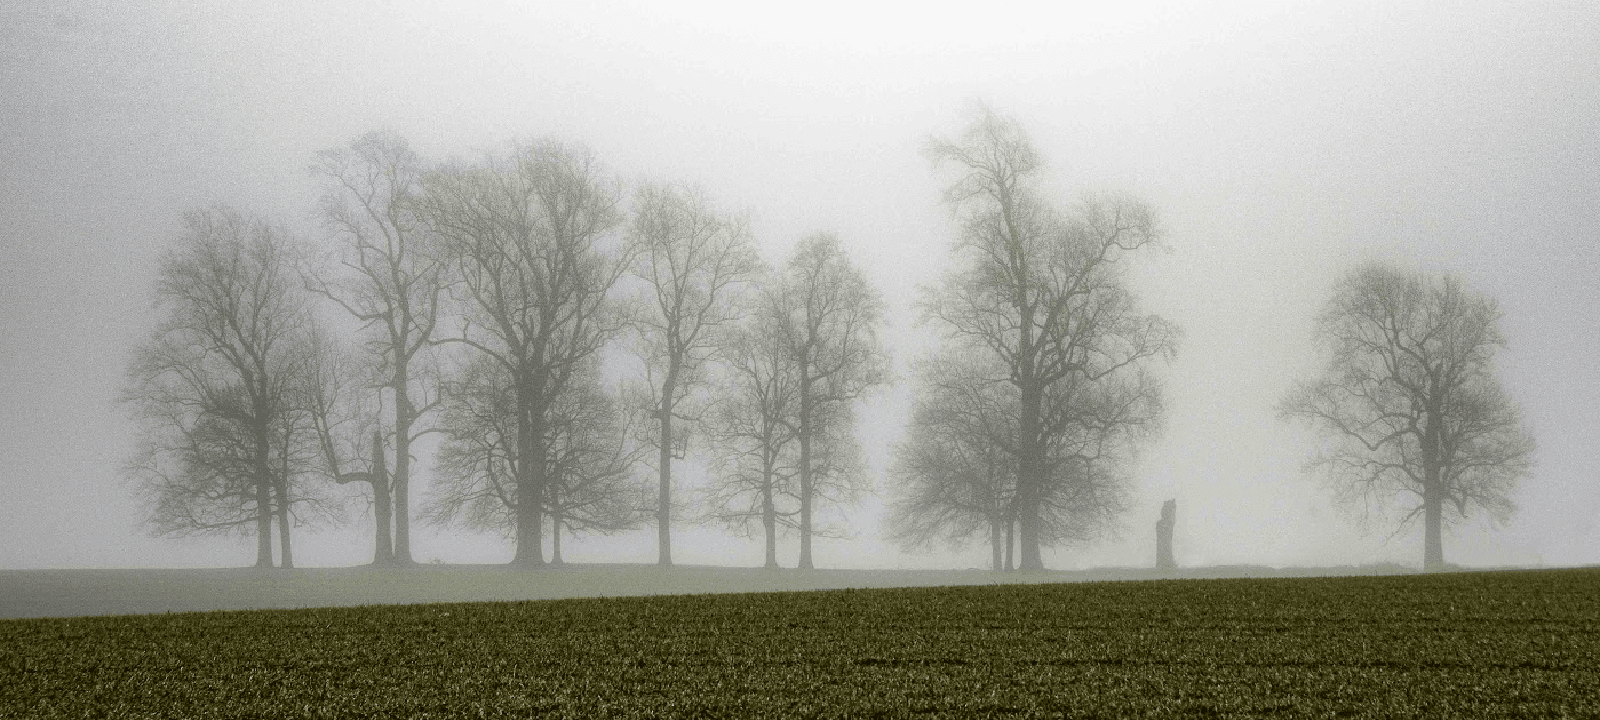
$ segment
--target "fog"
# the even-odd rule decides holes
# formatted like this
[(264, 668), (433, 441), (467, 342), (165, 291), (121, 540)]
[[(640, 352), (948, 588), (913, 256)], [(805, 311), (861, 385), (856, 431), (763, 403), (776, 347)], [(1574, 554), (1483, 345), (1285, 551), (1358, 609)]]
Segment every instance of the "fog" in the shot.
[[(750, 3), (328, 3), (54, 2), (11, 0), (0, 7), (0, 529), (0, 568), (184, 567), (249, 565), (249, 538), (149, 539), (121, 466), (132, 453), (132, 428), (117, 399), (131, 350), (150, 335), (156, 257), (181, 231), (181, 212), (219, 203), (270, 216), (315, 239), (318, 181), (307, 169), (318, 152), (380, 127), (403, 134), (427, 158), (470, 157), (515, 139), (550, 137), (585, 143), (623, 179), (697, 182), (720, 207), (749, 211), (763, 256), (778, 263), (804, 234), (833, 231), (887, 299), (897, 384), (862, 405), (860, 431), (878, 494), (845, 511), (855, 536), (816, 544), (818, 568), (986, 567), (988, 547), (907, 555), (880, 538), (890, 456), (910, 409), (909, 363), (931, 346), (931, 332), (915, 325), (914, 300), (949, 267), (956, 228), (920, 146), (929, 136), (957, 134), (975, 98), (1020, 121), (1040, 148), (1057, 203), (1089, 190), (1127, 190), (1159, 208), (1170, 251), (1138, 255), (1133, 276), (1143, 307), (1184, 327), (1176, 360), (1160, 367), (1169, 401), (1166, 432), (1145, 450), (1122, 533), (1090, 546), (1046, 550), (1049, 568), (1150, 565), (1161, 501), (1178, 499), (1175, 551), (1180, 566), (1420, 563), (1420, 526), (1393, 536), (1393, 522), (1340, 511), (1321, 481), (1300, 471), (1315, 438), (1277, 419), (1273, 407), (1292, 383), (1318, 370), (1311, 324), (1339, 273), (1366, 259), (1455, 276), (1499, 301), (1508, 345), (1497, 357), (1501, 380), (1539, 444), (1536, 467), (1514, 495), (1519, 511), (1503, 528), (1473, 519), (1446, 535), (1446, 559), (1469, 566), (1600, 563), (1600, 462), (1592, 451), (1600, 429), (1600, 6), (1586, 2), (1093, 3), (1073, 12), (1006, 3), (878, 9), (862, 3), (808, 3), (772, 10)], [(356, 503), (349, 526), (297, 529), (296, 560), (302, 566), (350, 566), (372, 558), (371, 514)], [(415, 525), (413, 547), (419, 562), (496, 563), (512, 557), (506, 538)], [(687, 564), (760, 565), (761, 542), (685, 525), (674, 529), (674, 560)], [(653, 529), (565, 541), (568, 561), (649, 563), (656, 557)], [(423, 497), (433, 459), (421, 456), (415, 497)], [(779, 562), (793, 567), (798, 544), (780, 538)], [(692, 489), (704, 472), (691, 462), (676, 471)]]

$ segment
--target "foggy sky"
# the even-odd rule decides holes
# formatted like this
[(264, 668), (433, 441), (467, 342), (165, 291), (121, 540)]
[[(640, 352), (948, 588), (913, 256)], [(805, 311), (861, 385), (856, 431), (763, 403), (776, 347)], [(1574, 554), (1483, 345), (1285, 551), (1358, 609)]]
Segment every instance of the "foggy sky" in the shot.
[[(470, 156), (520, 137), (584, 141), (622, 178), (698, 182), (723, 209), (749, 210), (764, 257), (778, 263), (803, 234), (834, 231), (887, 298), (899, 385), (862, 412), (863, 438), (883, 498), (882, 472), (909, 406), (907, 365), (929, 342), (909, 311), (918, 288), (948, 270), (955, 228), (919, 146), (929, 135), (959, 133), (966, 103), (979, 98), (1023, 122), (1044, 156), (1055, 201), (1064, 206), (1085, 190), (1130, 190), (1160, 208), (1170, 252), (1143, 254), (1134, 273), (1143, 306), (1181, 325), (1187, 334), (1167, 377), (1168, 430), (1145, 454), (1122, 538), (1045, 554), (1048, 567), (1149, 564), (1161, 500), (1177, 498), (1176, 556), (1181, 565), (1420, 562), (1420, 536), (1339, 511), (1320, 482), (1299, 472), (1313, 438), (1276, 420), (1272, 407), (1292, 382), (1318, 370), (1310, 324), (1339, 272), (1367, 258), (1456, 276), (1500, 301), (1509, 347), (1499, 355), (1500, 376), (1538, 442), (1537, 467), (1515, 496), (1521, 510), (1504, 529), (1475, 520), (1446, 536), (1446, 560), (1476, 565), (1600, 563), (1600, 463), (1593, 452), (1600, 425), (1600, 6), (1590, 2), (1091, 3), (1079, 12), (991, 2), (945, 10), (837, 2), (770, 10), (746, 3), (391, 3), (54, 2), (11, 0), (0, 6), (0, 547), (0, 568), (245, 565), (252, 559), (247, 540), (145, 538), (120, 467), (133, 437), (116, 398), (130, 351), (150, 333), (155, 260), (188, 210), (220, 202), (281, 220), (315, 238), (313, 154), (377, 127), (399, 131), (427, 157)], [(848, 510), (858, 538), (817, 543), (818, 567), (985, 566), (988, 549), (905, 557), (876, 539), (882, 496)], [(371, 522), (296, 534), (301, 565), (350, 565), (371, 560)], [(417, 527), (417, 559), (496, 563), (511, 557), (505, 539)], [(686, 526), (674, 528), (674, 558), (683, 563), (760, 564), (760, 544)], [(622, 537), (566, 540), (568, 561), (652, 561), (655, 535), (646, 529)], [(792, 567), (798, 549), (780, 540), (780, 563)]]

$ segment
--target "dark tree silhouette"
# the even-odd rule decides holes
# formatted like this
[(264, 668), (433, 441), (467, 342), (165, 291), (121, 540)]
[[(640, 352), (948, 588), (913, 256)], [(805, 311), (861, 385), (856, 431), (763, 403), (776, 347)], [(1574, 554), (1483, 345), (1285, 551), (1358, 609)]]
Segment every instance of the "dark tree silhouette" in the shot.
[(473, 529), (500, 531), (516, 539), (520, 497), (517, 445), (518, 433), (518, 409), (511, 378), (504, 366), (484, 354), (470, 359), (462, 370), (446, 380), (443, 386), (444, 407), (440, 424), (445, 436), (438, 453), (437, 480), (423, 516), (434, 525), (445, 526), (460, 522)]
[(311, 356), (308, 366), (310, 395), (308, 406), (311, 422), (321, 446), (321, 456), (327, 478), (337, 484), (366, 483), (371, 487), (375, 521), (374, 565), (392, 564), (394, 560), (392, 520), (394, 516), (391, 497), (392, 475), (388, 472), (382, 433), (379, 427), (376, 393), (372, 393), (363, 359), (352, 347), (336, 345), (325, 331), (312, 332), (310, 340)]
[(706, 509), (704, 519), (747, 534), (758, 525), (763, 532), (766, 568), (777, 568), (776, 543), (779, 528), (799, 530), (796, 424), (798, 382), (796, 369), (787, 361), (789, 357), (770, 302), (757, 302), (730, 339), (721, 369), (721, 390), (710, 412), (710, 434), (719, 452), (702, 502)]
[(610, 534), (636, 528), (644, 517), (641, 508), (648, 507), (649, 493), (633, 476), (646, 448), (629, 440), (633, 435), (628, 425), (630, 416), (599, 384), (598, 363), (592, 362), (557, 401), (552, 423), (546, 504), (552, 523), (552, 562), (562, 564), (562, 532)]
[(883, 321), (883, 303), (878, 293), (844, 254), (836, 237), (821, 233), (802, 240), (770, 294), (764, 299), (773, 309), (764, 315), (774, 321), (773, 335), (778, 338), (794, 373), (795, 390), (794, 433), (797, 446), (800, 552), (798, 568), (812, 569), (812, 538), (816, 531), (814, 512), (819, 502), (851, 503), (866, 482), (855, 432), (854, 404), (870, 389), (887, 382), (887, 355), (877, 335)]
[[(373, 371), (392, 395), (394, 442), (392, 485), (394, 535), (391, 556), (382, 551), (390, 542), (380, 543), (376, 562), (413, 563), (410, 545), (410, 502), (412, 442), (429, 429), (418, 424), (438, 403), (436, 370), (423, 360), (438, 323), (447, 277), (436, 239), (418, 213), (424, 164), (401, 136), (371, 131), (342, 147), (322, 151), (314, 170), (329, 183), (319, 211), (324, 224), (341, 243), (335, 271), (319, 263), (306, 272), (306, 287), (333, 301), (364, 325)], [(378, 525), (389, 528), (390, 518), (378, 518)]]
[(1176, 567), (1172, 546), (1173, 534), (1176, 523), (1176, 499), (1169, 499), (1164, 502), (1161, 514), (1156, 525), (1156, 568), (1162, 570), (1169, 570)]
[(1399, 522), (1401, 530), (1420, 515), (1424, 523), (1424, 568), (1443, 568), (1443, 525), (1480, 510), (1503, 522), (1515, 509), (1509, 495), (1531, 467), (1534, 441), (1522, 428), (1517, 407), (1503, 392), (1494, 374), (1493, 354), (1505, 342), (1498, 328), (1500, 313), (1493, 299), (1466, 290), (1457, 280), (1408, 273), (1370, 263), (1343, 277), (1318, 322), (1317, 336), (1331, 357), (1321, 377), (1299, 383), (1278, 406), (1283, 417), (1304, 422), (1329, 439), (1323, 451), (1308, 463), (1308, 468), (1322, 471), (1344, 501), (1368, 507), (1383, 507), (1400, 496), (1412, 499)]
[(271, 521), (278, 520), (281, 567), (293, 567), (291, 530), (296, 505), (308, 511), (327, 510), (305, 479), (316, 473), (318, 444), (308, 409), (315, 348), (311, 346), (312, 321), (292, 263), (291, 237), (284, 228), (222, 206), (186, 214), (185, 228), (176, 245), (162, 255), (156, 289), (157, 307), (163, 318), (150, 340), (136, 350), (124, 396), (141, 428), (139, 448), (128, 469), (148, 505), (150, 530), (161, 536), (219, 533), (254, 533), (257, 539), (256, 567), (272, 567)]
[(1160, 418), (1160, 394), (1155, 384), (1141, 369), (1146, 360), (1172, 354), (1178, 330), (1157, 316), (1140, 314), (1121, 276), (1126, 254), (1156, 242), (1159, 235), (1153, 210), (1138, 200), (1116, 196), (1089, 196), (1064, 216), (1042, 200), (1035, 186), (1042, 161), (1019, 124), (980, 106), (960, 141), (931, 140), (924, 151), (936, 166), (952, 168), (956, 176), (944, 195), (962, 224), (956, 251), (962, 265), (924, 303), (925, 314), (943, 330), (947, 343), (988, 352), (1001, 370), (999, 377), (1015, 386), (1015, 488), (1012, 501), (1020, 535), (1020, 568), (1042, 569), (1042, 545), (1094, 535), (1092, 526), (1073, 526), (1095, 502), (1115, 512), (1117, 493), (1100, 492), (1101, 480), (1116, 477), (1119, 459)]
[[(988, 529), (995, 569), (1011, 569), (1015, 530), (1018, 524), (1018, 433), (1020, 393), (1002, 366), (980, 349), (956, 345), (920, 367), (914, 410), (906, 441), (897, 447), (894, 474), (900, 491), (890, 514), (889, 533), (907, 547), (923, 547), (940, 537), (957, 546), (981, 529)], [(1041, 401), (1040, 423), (1045, 439), (1045, 475), (1035, 494), (1040, 544), (1054, 546), (1082, 544), (1099, 538), (1111, 530), (1118, 515), (1126, 509), (1131, 467), (1137, 448), (1158, 428), (1162, 407), (1157, 385), (1143, 372), (1119, 377), (1065, 379), (1050, 386)]]
[(1013, 501), (1016, 481), (1014, 442), (1016, 415), (1015, 387), (1003, 378), (999, 368), (987, 367), (985, 355), (972, 351), (945, 353), (918, 364), (913, 395), (914, 405), (905, 440), (896, 447), (892, 475), (899, 489), (887, 521), (887, 534), (908, 549), (924, 549), (940, 539), (958, 548), (980, 530), (989, 535), (993, 570), (1011, 569), (1015, 510)]
[(465, 344), (502, 367), (510, 379), (514, 409), (515, 453), (528, 461), (516, 463), (509, 481), (514, 492), (501, 499), (512, 501), (517, 550), (512, 564), (525, 567), (542, 565), (542, 501), (548, 491), (554, 412), (574, 375), (621, 328), (622, 316), (608, 296), (616, 280), (631, 264), (631, 255), (608, 243), (620, 222), (618, 183), (605, 176), (589, 150), (548, 141), (515, 146), (508, 155), (488, 157), (476, 165), (452, 163), (426, 176), (423, 208), (431, 229), (440, 236), (465, 301), (465, 323), (449, 341)]
[(658, 488), (656, 521), (658, 529), (658, 564), (671, 565), (670, 530), (673, 512), (671, 467), (678, 434), (692, 434), (693, 426), (674, 427), (679, 420), (690, 426), (695, 415), (683, 411), (703, 377), (704, 367), (725, 341), (720, 331), (737, 316), (736, 294), (760, 267), (745, 219), (720, 215), (699, 192), (689, 189), (648, 183), (638, 190), (631, 232), (632, 242), (639, 252), (635, 273), (647, 283), (643, 305), (638, 318), (639, 346), (652, 396), (650, 415), (656, 420)]
[(518, 452), (519, 435), (512, 380), (501, 364), (480, 355), (447, 387), (443, 426), (447, 436), (439, 455), (441, 481), (435, 485), (428, 520), (444, 526), (460, 520), (473, 529), (501, 531), (515, 538), (525, 499), (551, 518), (552, 562), (562, 563), (562, 531), (612, 533), (637, 527), (645, 493), (633, 475), (641, 450), (629, 441), (628, 416), (598, 384), (598, 363), (591, 359), (570, 382), (563, 394), (554, 399), (545, 426), (548, 435), (540, 444), (545, 464), (543, 496), (527, 496), (518, 480), (522, 457)]

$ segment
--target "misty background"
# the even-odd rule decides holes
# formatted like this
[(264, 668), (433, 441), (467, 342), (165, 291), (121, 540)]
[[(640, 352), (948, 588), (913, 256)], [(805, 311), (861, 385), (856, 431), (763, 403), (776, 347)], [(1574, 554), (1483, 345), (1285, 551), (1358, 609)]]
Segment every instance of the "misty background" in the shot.
[[(1178, 499), (1175, 548), (1178, 564), (1328, 565), (1395, 561), (1415, 566), (1421, 525), (1389, 539), (1393, 523), (1343, 513), (1318, 479), (1300, 473), (1314, 437), (1276, 418), (1273, 407), (1293, 381), (1319, 370), (1311, 323), (1340, 273), (1366, 259), (1455, 276), (1499, 301), (1508, 347), (1497, 356), (1501, 379), (1539, 445), (1536, 468), (1514, 494), (1520, 511), (1503, 529), (1472, 519), (1446, 535), (1446, 558), (1466, 566), (1600, 563), (1600, 459), (1600, 128), (1600, 6), (1585, 2), (1100, 3), (1045, 13), (1028, 4), (995, 3), (938, 9), (827, 2), (772, 10), (738, 3), (325, 3), (55, 2), (11, 0), (0, 16), (0, 568), (241, 566), (250, 562), (249, 538), (148, 539), (128, 482), (119, 474), (134, 437), (118, 398), (130, 352), (150, 334), (156, 257), (180, 233), (182, 212), (220, 202), (281, 221), (311, 239), (324, 236), (312, 215), (322, 186), (307, 169), (317, 153), (379, 127), (402, 133), (426, 158), (472, 157), (519, 137), (581, 141), (623, 179), (697, 182), (720, 208), (749, 211), (762, 256), (778, 263), (803, 234), (831, 230), (885, 297), (897, 384), (862, 407), (860, 428), (878, 493), (847, 512), (856, 537), (816, 542), (818, 567), (985, 567), (988, 548), (905, 556), (877, 536), (889, 492), (884, 474), (910, 408), (908, 364), (932, 343), (915, 324), (912, 302), (949, 267), (956, 225), (939, 199), (943, 183), (917, 151), (929, 135), (956, 135), (974, 98), (1020, 120), (1040, 149), (1055, 202), (1070, 202), (1082, 190), (1128, 190), (1160, 210), (1170, 251), (1137, 256), (1133, 281), (1144, 308), (1182, 326), (1186, 335), (1166, 377), (1167, 431), (1144, 452), (1122, 537), (1084, 548), (1046, 550), (1049, 568), (1152, 564), (1161, 501)], [(352, 525), (297, 530), (301, 566), (357, 565), (372, 559), (370, 513), (352, 506)], [(415, 527), (417, 561), (505, 562), (514, 548), (498, 535)], [(759, 566), (761, 543), (686, 525), (673, 528), (676, 562)], [(656, 537), (649, 527), (619, 536), (568, 539), (568, 561), (653, 562)], [(434, 458), (422, 454), (415, 485), (425, 491)], [(780, 539), (779, 563), (793, 567), (797, 543)], [(701, 471), (686, 463), (675, 470), (693, 488)]]

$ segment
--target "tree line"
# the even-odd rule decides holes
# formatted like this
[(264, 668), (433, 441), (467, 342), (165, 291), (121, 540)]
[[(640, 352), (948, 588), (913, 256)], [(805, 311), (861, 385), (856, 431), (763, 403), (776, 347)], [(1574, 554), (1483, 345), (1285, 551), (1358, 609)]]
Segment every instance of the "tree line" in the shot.
[[(777, 567), (779, 535), (799, 537), (798, 567), (811, 568), (813, 539), (842, 531), (817, 519), (823, 506), (847, 507), (871, 488), (856, 435), (858, 402), (889, 382), (883, 299), (831, 233), (805, 236), (778, 268), (760, 259), (747, 215), (723, 211), (698, 188), (668, 182), (625, 187), (584, 146), (551, 140), (525, 141), (471, 160), (427, 161), (396, 133), (374, 132), (318, 154), (320, 237), (303, 239), (276, 222), (219, 206), (188, 212), (180, 235), (161, 257), (155, 290), (160, 321), (131, 361), (123, 400), (139, 425), (139, 448), (128, 464), (155, 535), (253, 534), (258, 568), (278, 565), (292, 568), (292, 527), (343, 517), (330, 483), (366, 483), (373, 499), (376, 564), (412, 564), (411, 520), (504, 532), (516, 547), (512, 565), (530, 567), (562, 562), (562, 536), (656, 526), (659, 564), (671, 565), (671, 531), (676, 522), (710, 523), (764, 538), (766, 566)], [(1156, 209), (1134, 196), (1099, 193), (1059, 207), (1040, 188), (1042, 160), (1018, 122), (979, 106), (960, 137), (929, 140), (924, 153), (948, 181), (944, 199), (958, 224), (952, 270), (918, 299), (920, 322), (940, 333), (938, 349), (915, 361), (911, 423), (894, 452), (887, 534), (908, 549), (986, 538), (995, 568), (1041, 569), (1043, 548), (1088, 543), (1112, 531), (1128, 507), (1135, 453), (1160, 431), (1165, 409), (1154, 363), (1174, 357), (1181, 332), (1160, 316), (1141, 312), (1124, 276), (1130, 260), (1162, 240)], [(1487, 367), (1498, 338), (1494, 308), (1448, 280), (1441, 291), (1463, 308), (1441, 321), (1432, 310), (1383, 315), (1381, 332), (1358, 328), (1361, 278), (1380, 277), (1406, 302), (1432, 302), (1415, 279), (1367, 267), (1323, 319), (1324, 334), (1342, 339), (1327, 378), (1295, 389), (1282, 413), (1319, 423), (1345, 446), (1317, 464), (1373, 498), (1414, 490), (1428, 527), (1428, 563), (1442, 562), (1434, 528), (1446, 500), (1465, 516), (1473, 503), (1501, 513), (1532, 449)], [(709, 462), (710, 476), (692, 499), (683, 497), (672, 470), (693, 448)], [(420, 506), (413, 493), (417, 442), (438, 435), (432, 485)], [(1397, 322), (1454, 322), (1448, 340), (1416, 338)], [(1362, 352), (1414, 340), (1433, 363), (1397, 350), (1373, 362)], [(1412, 379), (1412, 385), (1353, 368), (1374, 362)], [(618, 358), (632, 358), (633, 376), (617, 380)], [(1397, 403), (1413, 410), (1410, 426), (1398, 421)], [(360, 327), (341, 337), (334, 324)]]

